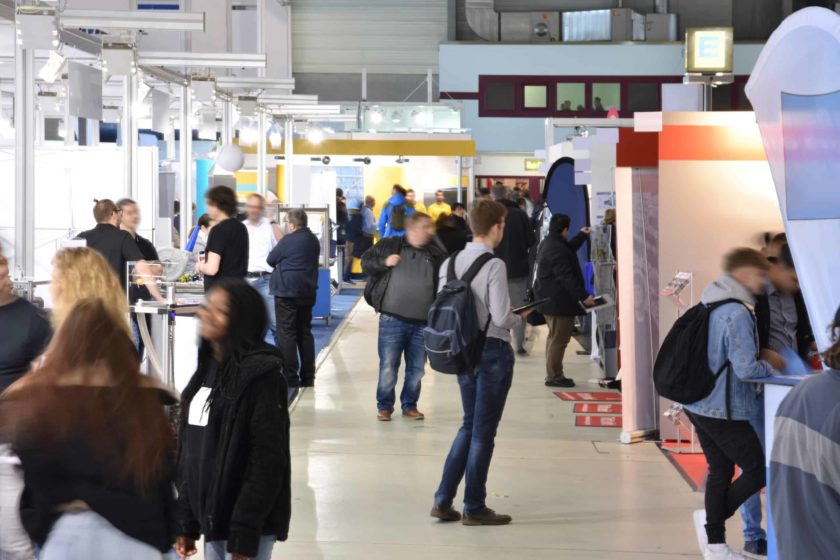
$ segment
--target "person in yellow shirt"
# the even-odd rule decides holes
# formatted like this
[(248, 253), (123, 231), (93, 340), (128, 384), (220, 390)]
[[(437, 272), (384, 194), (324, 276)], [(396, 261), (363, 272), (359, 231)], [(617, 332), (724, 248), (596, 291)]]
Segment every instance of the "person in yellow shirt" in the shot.
[(446, 216), (451, 215), (452, 211), (451, 206), (445, 202), (443, 189), (436, 191), (436, 201), (428, 207), (428, 213), (434, 222), (436, 223), (441, 216)]
[(412, 189), (408, 189), (406, 195), (406, 203), (418, 213), (428, 214), (427, 210), (424, 204), (416, 200), (416, 192)]

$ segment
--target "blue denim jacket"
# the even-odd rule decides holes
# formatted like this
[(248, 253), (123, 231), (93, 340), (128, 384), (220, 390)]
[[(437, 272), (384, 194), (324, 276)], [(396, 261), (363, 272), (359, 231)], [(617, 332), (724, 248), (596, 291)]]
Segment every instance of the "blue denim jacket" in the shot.
[(685, 406), (688, 411), (703, 416), (722, 419), (727, 419), (726, 400), (726, 380), (730, 385), (730, 420), (751, 420), (760, 413), (762, 403), (758, 385), (748, 383), (743, 380), (768, 376), (774, 373), (770, 365), (758, 359), (758, 336), (754, 317), (751, 309), (754, 303), (754, 297), (730, 276), (722, 276), (704, 292), (702, 301), (707, 304), (728, 299), (737, 299), (744, 302), (750, 309), (739, 303), (726, 304), (714, 310), (710, 316), (708, 354), (710, 369), (716, 373), (728, 359), (731, 364), (729, 377), (725, 371), (721, 374), (712, 393), (706, 398)]

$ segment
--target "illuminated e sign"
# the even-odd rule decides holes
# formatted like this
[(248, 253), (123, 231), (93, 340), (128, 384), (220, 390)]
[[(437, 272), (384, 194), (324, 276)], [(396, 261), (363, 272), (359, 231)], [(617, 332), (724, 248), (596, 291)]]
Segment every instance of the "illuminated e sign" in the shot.
[(686, 72), (691, 73), (731, 73), (733, 69), (733, 33), (732, 28), (691, 28), (686, 31)]

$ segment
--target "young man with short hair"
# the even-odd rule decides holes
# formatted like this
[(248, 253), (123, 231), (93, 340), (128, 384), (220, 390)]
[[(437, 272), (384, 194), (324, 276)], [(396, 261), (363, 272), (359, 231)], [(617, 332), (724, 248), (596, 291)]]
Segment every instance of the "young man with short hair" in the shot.
[(380, 214), (378, 226), (379, 236), (383, 239), (389, 237), (400, 237), (405, 235), (405, 224), (407, 217), (415, 213), (414, 207), (409, 205), (407, 201), (407, 191), (400, 184), (395, 184), (392, 189), (392, 195), (386, 203)]
[(452, 214), (452, 209), (450, 205), (445, 202), (445, 196), (444, 191), (439, 189), (436, 192), (435, 196), (436, 198), (434, 203), (428, 207), (428, 213), (434, 223), (437, 223), (441, 216), (447, 216)]
[(275, 302), (277, 323), (276, 342), (283, 359), (284, 373), (290, 387), (313, 387), (315, 380), (315, 344), (311, 329), (312, 311), (316, 301), (321, 247), (319, 240), (308, 227), (308, 216), (303, 209), (292, 209), (285, 215), (287, 232), (271, 251), (267, 258), (267, 264), (273, 268), (270, 290)]
[[(703, 400), (683, 405), (696, 430), (709, 466), (705, 495), (705, 510), (695, 511), (694, 518), (698, 538), (705, 560), (739, 560), (745, 558), (726, 545), (725, 523), (745, 501), (761, 490), (765, 483), (765, 458), (760, 439), (751, 422), (759, 413), (762, 403), (757, 386), (745, 380), (771, 375), (779, 363), (772, 364), (759, 359), (759, 343), (753, 311), (757, 296), (765, 292), (768, 276), (768, 262), (762, 254), (752, 249), (743, 248), (734, 250), (725, 257), (722, 276), (704, 290), (701, 302), (707, 305), (732, 300), (713, 309), (709, 318), (708, 351), (709, 369), (714, 372), (722, 371), (712, 392)], [(742, 469), (742, 474), (733, 482), (736, 465)]]
[(197, 264), (195, 272), (204, 274), (204, 283), (206, 292), (219, 280), (226, 277), (245, 278), (248, 271), (250, 245), (248, 231), (245, 225), (236, 219), (237, 211), (237, 199), (233, 190), (225, 186), (216, 186), (207, 191), (206, 196), (207, 213), (214, 224), (208, 238), (204, 261)]
[(433, 225), (429, 216), (417, 213), (408, 217), (405, 237), (393, 237), (381, 240), (362, 256), (362, 268), (370, 277), (364, 298), (380, 315), (378, 348), (380, 363), (377, 397), (378, 420), (384, 422), (391, 421), (396, 398), (395, 389), (401, 358), (405, 355), (405, 378), (400, 398), (403, 417), (422, 421), (426, 417), (417, 408), (425, 369), (426, 355), (423, 333), (429, 311), (437, 292), (438, 270), (447, 253), (433, 237)]
[(427, 210), (424, 204), (417, 200), (417, 194), (413, 189), (409, 188), (406, 192), (406, 200), (408, 207), (412, 208), (415, 212), (419, 213), (428, 214)]
[[(471, 284), (480, 325), (490, 320), (485, 346), (480, 362), (474, 371), (457, 376), (464, 410), (464, 419), (446, 460), (441, 481), (435, 496), (431, 516), (447, 522), (460, 520), (465, 525), (505, 525), (511, 522), (511, 516), (497, 514), (486, 506), (486, 485), (496, 434), (511, 386), (515, 357), (509, 332), (523, 321), (524, 317), (512, 313), (507, 283), (507, 273), (504, 261), (494, 257), (483, 266)], [(470, 214), (475, 240), (455, 256), (455, 274), (460, 278), (481, 255), (493, 252), (504, 236), (506, 208), (494, 201), (479, 200)], [(459, 485), (466, 476), (463, 515), (452, 507)], [(439, 286), (446, 284), (449, 262), (448, 258), (440, 268)]]

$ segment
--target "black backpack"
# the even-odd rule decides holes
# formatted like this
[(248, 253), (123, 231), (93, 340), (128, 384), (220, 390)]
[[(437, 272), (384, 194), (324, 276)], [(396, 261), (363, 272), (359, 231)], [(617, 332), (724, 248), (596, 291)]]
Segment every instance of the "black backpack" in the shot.
[(471, 287), (471, 283), (485, 264), (495, 257), (490, 253), (482, 254), (459, 280), (455, 273), (455, 263), (460, 251), (453, 254), (449, 260), (446, 284), (438, 294), (428, 313), (428, 326), (423, 330), (425, 348), (432, 368), (437, 371), (448, 374), (463, 374), (472, 372), (480, 362), (491, 318), (488, 314), (487, 324), (479, 325), (474, 295)]
[(400, 204), (392, 207), (390, 218), (391, 231), (400, 232), (405, 231), (406, 208), (406, 204)]
[(731, 303), (745, 304), (739, 300), (730, 299), (710, 304), (699, 304), (691, 308), (677, 320), (666, 337), (658, 354), (654, 365), (653, 374), (654, 385), (658, 394), (677, 403), (690, 404), (703, 399), (712, 393), (719, 377), (727, 371), (727, 391), (726, 395), (727, 417), (729, 409), (729, 379), (730, 363), (728, 359), (716, 373), (711, 370), (708, 363), (708, 345), (709, 321), (711, 313), (720, 306)]

